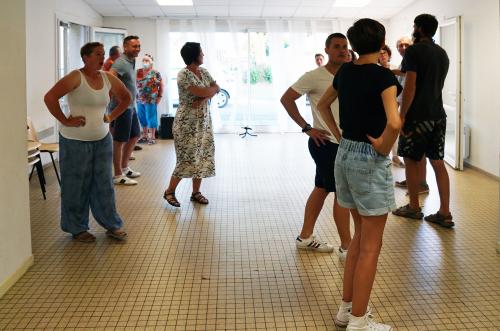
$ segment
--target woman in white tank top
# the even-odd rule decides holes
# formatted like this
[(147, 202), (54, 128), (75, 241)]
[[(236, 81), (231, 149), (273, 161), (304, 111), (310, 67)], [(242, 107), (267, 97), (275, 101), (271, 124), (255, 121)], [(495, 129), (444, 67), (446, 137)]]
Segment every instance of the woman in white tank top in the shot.
[[(93, 42), (83, 46), (80, 53), (84, 64), (83, 68), (71, 72), (56, 83), (46, 94), (44, 100), (49, 112), (61, 123), (60, 134), (60, 152), (59, 159), (61, 171), (61, 227), (63, 231), (71, 233), (76, 240), (83, 242), (95, 242), (95, 237), (89, 231), (89, 207), (96, 221), (107, 230), (106, 235), (122, 241), (127, 235), (123, 228), (123, 221), (116, 211), (114, 189), (112, 178), (112, 144), (108, 124), (126, 110), (131, 98), (129, 92), (119, 79), (100, 70), (104, 61), (104, 47), (101, 43)], [(110, 92), (119, 102), (109, 115), (106, 112)], [(63, 114), (59, 104), (59, 99), (68, 96), (69, 114)]]

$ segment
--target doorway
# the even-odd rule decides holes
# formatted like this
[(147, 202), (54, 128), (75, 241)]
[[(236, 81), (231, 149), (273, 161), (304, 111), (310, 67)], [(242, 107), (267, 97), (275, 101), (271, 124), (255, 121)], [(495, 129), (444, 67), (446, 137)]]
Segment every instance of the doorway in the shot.
[(439, 32), (436, 36), (436, 42), (447, 51), (449, 59), (449, 69), (443, 89), (443, 105), (447, 115), (447, 122), (445, 146), (445, 161), (455, 169), (463, 170), (464, 143), (463, 126), (461, 85), (462, 72), (461, 68), (462, 64), (462, 34), (461, 17), (459, 16), (447, 20), (439, 26)]

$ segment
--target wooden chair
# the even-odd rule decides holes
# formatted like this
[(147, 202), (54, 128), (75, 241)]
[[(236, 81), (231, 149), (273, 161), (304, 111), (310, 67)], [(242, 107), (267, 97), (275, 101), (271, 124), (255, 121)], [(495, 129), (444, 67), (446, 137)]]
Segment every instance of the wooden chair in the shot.
[[(59, 152), (59, 143), (44, 143), (39, 141), (37, 135), (36, 130), (30, 118), (28, 116), (27, 120), (28, 132), (28, 141), (39, 142), (40, 144), (39, 151), (43, 153), (49, 153), (59, 185), (61, 184), (60, 178), (55, 161), (53, 155), (54, 153)], [(32, 175), (35, 165), (33, 165), (30, 176), (30, 180)]]
[(41, 190), (44, 200), (46, 200), (45, 179), (41, 160), (39, 147), (42, 145), (39, 142), (27, 141), (27, 155), (28, 167), (33, 167), (30, 174), (29, 179), (31, 179), (32, 174), (35, 167), (36, 167)]

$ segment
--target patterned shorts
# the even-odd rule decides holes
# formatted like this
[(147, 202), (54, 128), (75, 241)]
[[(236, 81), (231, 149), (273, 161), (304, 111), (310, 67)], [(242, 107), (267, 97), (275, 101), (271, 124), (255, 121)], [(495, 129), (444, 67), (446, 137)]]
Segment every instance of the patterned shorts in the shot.
[(399, 137), (398, 151), (398, 155), (407, 158), (417, 161), (421, 160), (424, 155), (431, 160), (442, 160), (444, 157), (444, 152), (446, 129), (446, 118), (436, 120), (418, 121), (416, 120), (405, 122), (403, 129), (404, 134)]

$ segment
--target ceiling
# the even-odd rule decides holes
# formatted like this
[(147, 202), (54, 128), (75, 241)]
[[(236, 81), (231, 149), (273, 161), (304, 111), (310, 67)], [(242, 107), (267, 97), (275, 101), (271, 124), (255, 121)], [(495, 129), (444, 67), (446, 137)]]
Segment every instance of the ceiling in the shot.
[(288, 18), (351, 18), (368, 17), (376, 19), (388, 19), (416, 0), (373, 0), (364, 8), (345, 8), (333, 7), (335, 0), (193, 0), (194, 6), (165, 7), (159, 6), (155, 0), (83, 0), (103, 16), (159, 17), (187, 17), (212, 18), (216, 17), (225, 18), (275, 18), (279, 17)]

